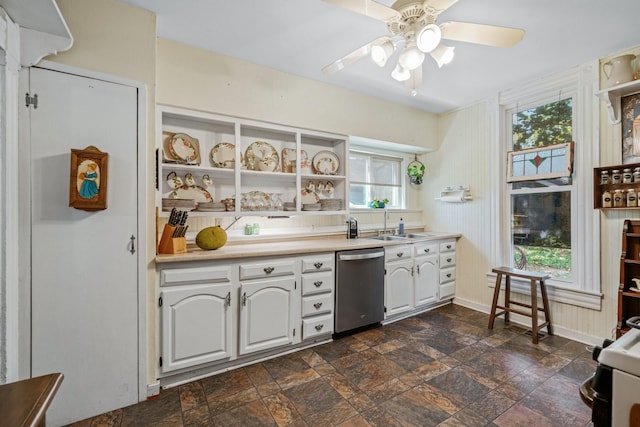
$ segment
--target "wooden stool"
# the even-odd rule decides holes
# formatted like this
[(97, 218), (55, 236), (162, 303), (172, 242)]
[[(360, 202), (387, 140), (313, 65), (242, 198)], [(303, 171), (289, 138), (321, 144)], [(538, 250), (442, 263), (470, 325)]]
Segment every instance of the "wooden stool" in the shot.
[[(550, 313), (546, 289), (544, 281), (551, 278), (551, 275), (514, 269), (509, 267), (499, 267), (491, 269), (497, 275), (488, 329), (493, 329), (495, 317), (504, 314), (505, 323), (509, 323), (509, 313), (512, 312), (532, 318), (532, 340), (534, 344), (538, 344), (538, 330), (545, 327), (547, 328), (548, 335), (553, 335)], [(510, 280), (512, 276), (530, 280), (531, 288), (531, 305), (510, 300)], [(503, 274), (505, 277), (505, 301), (504, 306), (498, 305), (498, 301)], [(539, 282), (543, 304), (542, 308), (538, 307), (537, 300), (537, 284)], [(538, 311), (544, 311), (545, 322), (538, 326)], [(511, 308), (510, 304), (528, 308), (532, 311), (529, 312)], [(496, 314), (498, 308), (502, 310)]]

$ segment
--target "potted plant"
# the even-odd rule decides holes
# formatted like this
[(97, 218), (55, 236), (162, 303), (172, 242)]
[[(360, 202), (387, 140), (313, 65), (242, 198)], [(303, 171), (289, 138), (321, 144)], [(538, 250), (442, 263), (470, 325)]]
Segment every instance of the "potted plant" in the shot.
[(419, 162), (413, 162), (407, 169), (407, 173), (410, 179), (410, 183), (418, 185), (422, 183), (425, 169), (425, 165)]
[(387, 202), (388, 204), (389, 202), (390, 201), (386, 198), (382, 200), (380, 200), (376, 197), (374, 197), (372, 201), (370, 201), (368, 205), (369, 205), (370, 208), (384, 208)]

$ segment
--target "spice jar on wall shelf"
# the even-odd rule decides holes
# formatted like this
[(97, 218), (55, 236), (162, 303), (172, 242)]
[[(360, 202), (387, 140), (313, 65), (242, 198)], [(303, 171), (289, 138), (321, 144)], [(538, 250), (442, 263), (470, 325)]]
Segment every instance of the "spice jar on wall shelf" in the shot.
[(612, 197), (611, 193), (607, 190), (605, 190), (602, 194), (602, 207), (612, 207)]
[[(608, 170), (603, 170), (601, 171), (600, 184), (609, 184), (610, 182), (610, 175)], [(639, 179), (640, 181), (640, 168), (638, 168), (639, 174), (638, 180)]]
[(613, 198), (613, 207), (625, 207), (626, 205), (626, 196), (625, 198), (624, 190), (620, 189), (616, 189), (614, 193)]
[(623, 168), (622, 181), (624, 183), (631, 183), (633, 178), (632, 172), (630, 168), (625, 168), (624, 170)]
[(622, 177), (620, 173), (620, 170), (616, 169), (614, 169), (613, 171), (612, 169), (611, 182), (613, 184), (620, 184), (622, 180)]
[(627, 207), (636, 207), (638, 206), (637, 195), (634, 189), (629, 189), (627, 192)]

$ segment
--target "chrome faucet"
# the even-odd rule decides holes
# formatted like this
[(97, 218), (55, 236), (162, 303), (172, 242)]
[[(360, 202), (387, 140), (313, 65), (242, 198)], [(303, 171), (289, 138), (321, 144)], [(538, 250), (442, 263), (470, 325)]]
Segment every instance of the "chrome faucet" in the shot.
[(383, 209), (384, 215), (383, 230), (380, 234), (379, 232), (380, 235), (385, 235), (389, 233), (387, 230), (387, 215), (388, 217), (387, 209), (385, 208)]

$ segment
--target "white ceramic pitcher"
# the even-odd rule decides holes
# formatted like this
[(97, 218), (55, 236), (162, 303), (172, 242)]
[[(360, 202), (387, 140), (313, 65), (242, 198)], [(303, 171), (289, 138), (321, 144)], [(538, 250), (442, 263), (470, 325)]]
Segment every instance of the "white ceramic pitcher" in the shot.
[(603, 64), (603, 71), (607, 79), (605, 85), (607, 88), (628, 82), (633, 80), (634, 75), (631, 63), (635, 58), (635, 55), (628, 54), (616, 57), (608, 61)]

